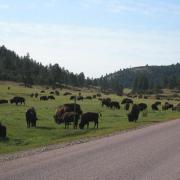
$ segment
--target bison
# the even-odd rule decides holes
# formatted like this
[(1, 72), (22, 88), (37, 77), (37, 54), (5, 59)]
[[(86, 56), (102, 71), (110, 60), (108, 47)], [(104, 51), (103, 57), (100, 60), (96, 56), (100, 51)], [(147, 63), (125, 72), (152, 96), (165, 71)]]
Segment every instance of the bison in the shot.
[(76, 96), (72, 96), (71, 95), (70, 100), (75, 100), (76, 98)]
[(11, 104), (15, 103), (17, 105), (20, 103), (25, 105), (25, 98), (21, 97), (17, 97), (19, 96), (15, 97), (11, 99), (10, 98), (10, 102)]
[(48, 97), (46, 96), (41, 96), (40, 99), (42, 101), (47, 101), (48, 99)]
[(32, 99), (34, 97), (34, 93), (31, 93), (30, 96)]
[(99, 119), (99, 114), (101, 117), (101, 114), (93, 112), (89, 112), (82, 114), (81, 119), (81, 123), (80, 121), (79, 128), (82, 129), (83, 129), (86, 124), (87, 126), (88, 129), (89, 127), (89, 122), (94, 122), (94, 128), (97, 127), (98, 129)]
[(60, 95), (59, 91), (55, 90), (55, 95), (59, 96)]
[(158, 111), (158, 109), (159, 111), (158, 106), (162, 104), (161, 103), (160, 101), (156, 101), (155, 103), (151, 105), (152, 110), (154, 111)]
[(83, 99), (83, 96), (78, 96), (77, 99), (79, 101), (83, 101), (84, 97)]
[(62, 119), (62, 115), (67, 112), (74, 112), (79, 115), (83, 114), (82, 113), (82, 112), (81, 108), (79, 104), (75, 104), (71, 103), (73, 104), (65, 104), (61, 106), (57, 109), (55, 114), (54, 117), (55, 121), (57, 122)]
[(60, 118), (55, 118), (55, 122), (58, 124), (65, 123), (65, 129), (68, 127), (69, 128), (70, 123), (74, 122), (73, 123), (74, 130), (75, 129), (77, 129), (78, 122), (80, 115), (74, 112), (66, 112), (62, 114)]
[(4, 138), (2, 139), (6, 138), (6, 127), (0, 123), (0, 138)]
[(162, 106), (162, 110), (164, 110), (173, 109), (174, 105), (167, 102)]
[(64, 95), (64, 96), (71, 95), (73, 94), (69, 92), (65, 92)]
[(138, 120), (140, 111), (139, 108), (140, 107), (136, 104), (134, 104), (131, 111), (128, 115), (128, 118), (129, 122), (134, 122), (132, 121), (136, 122)]
[(92, 100), (92, 97), (90, 96), (86, 96), (85, 99)]
[(138, 106), (139, 110), (142, 111), (146, 110), (147, 108), (147, 104), (143, 103), (139, 103)]
[(128, 98), (124, 98), (121, 103), (121, 104), (125, 104), (130, 103), (128, 104), (133, 104), (133, 100)]
[(55, 97), (51, 95), (47, 97), (49, 98), (47, 99), (51, 100), (55, 100)]
[(114, 109), (112, 108), (116, 109), (120, 109), (120, 105), (119, 102), (115, 101), (112, 101), (110, 104), (111, 109)]
[(109, 98), (105, 98), (107, 99), (102, 99), (102, 107), (104, 107), (105, 106), (110, 108), (111, 106), (111, 99)]
[(29, 108), (26, 112), (25, 116), (26, 116), (27, 127), (29, 128), (32, 127), (36, 127), (36, 121), (38, 120), (35, 109), (36, 108), (33, 107)]

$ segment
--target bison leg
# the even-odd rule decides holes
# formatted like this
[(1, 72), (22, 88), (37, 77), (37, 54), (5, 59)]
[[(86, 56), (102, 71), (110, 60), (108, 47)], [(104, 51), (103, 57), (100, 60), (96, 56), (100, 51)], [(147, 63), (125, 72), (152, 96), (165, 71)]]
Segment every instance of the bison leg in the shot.
[(28, 120), (26, 120), (27, 124), (27, 128), (30, 128), (30, 121)]

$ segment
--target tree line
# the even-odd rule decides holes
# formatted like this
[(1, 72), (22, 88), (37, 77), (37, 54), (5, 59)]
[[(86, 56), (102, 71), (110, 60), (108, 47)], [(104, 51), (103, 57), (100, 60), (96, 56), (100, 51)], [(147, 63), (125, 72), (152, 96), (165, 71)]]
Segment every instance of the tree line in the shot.
[(81, 87), (88, 86), (97, 86), (104, 90), (112, 91), (118, 94), (122, 94), (124, 88), (131, 88), (135, 92), (143, 92), (151, 90), (156, 90), (164, 88), (176, 89), (180, 89), (180, 64), (178, 63), (174, 65), (166, 66), (146, 66), (138, 67), (134, 68), (122, 69), (116, 72), (102, 76), (99, 78), (91, 79), (93, 78), (86, 78), (83, 72), (78, 74), (71, 72), (62, 67), (57, 64), (50, 64), (45, 66), (31, 58), (29, 54), (21, 57), (17, 55), (14, 51), (9, 50), (4, 46), (0, 46), (0, 80), (6, 80), (19, 82), (23, 82), (26, 86), (35, 84), (44, 85), (68, 85)]

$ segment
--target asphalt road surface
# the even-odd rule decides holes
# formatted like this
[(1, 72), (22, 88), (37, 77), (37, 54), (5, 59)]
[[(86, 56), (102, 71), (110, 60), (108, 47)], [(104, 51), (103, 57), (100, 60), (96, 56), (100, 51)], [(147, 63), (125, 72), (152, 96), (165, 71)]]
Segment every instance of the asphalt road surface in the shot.
[(175, 120), (170, 122), (157, 124), (149, 127), (131, 131), (117, 135), (96, 140), (87, 143), (74, 145), (68, 147), (45, 152), (26, 157), (4, 162), (0, 164), (0, 180), (142, 180), (180, 180), (180, 120)]

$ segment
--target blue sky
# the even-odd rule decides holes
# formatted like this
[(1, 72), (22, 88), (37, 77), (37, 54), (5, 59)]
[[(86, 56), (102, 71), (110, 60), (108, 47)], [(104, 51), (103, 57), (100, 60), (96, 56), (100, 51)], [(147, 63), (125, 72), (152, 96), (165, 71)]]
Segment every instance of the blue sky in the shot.
[(123, 68), (131, 67), (149, 64), (150, 65), (165, 65), (180, 62), (180, 1), (178, 0), (102, 0), (32, 0), (28, 1), (20, 0), (0, 0), (0, 45), (4, 44), (8, 48), (15, 50), (19, 55), (23, 55), (29, 52), (32, 57), (44, 64), (57, 63), (75, 73), (84, 72), (86, 76), (95, 77), (116, 71)]

